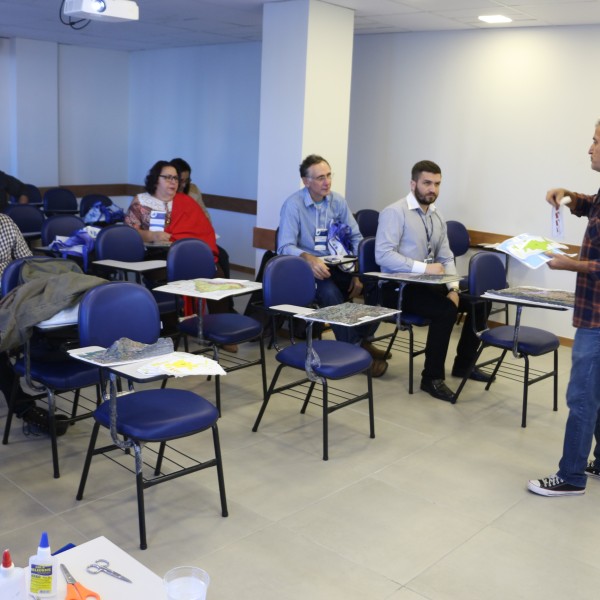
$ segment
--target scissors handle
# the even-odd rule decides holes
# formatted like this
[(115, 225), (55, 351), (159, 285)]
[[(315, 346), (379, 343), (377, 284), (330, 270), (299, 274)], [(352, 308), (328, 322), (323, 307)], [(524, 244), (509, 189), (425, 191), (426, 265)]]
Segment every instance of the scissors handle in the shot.
[(101, 572), (116, 578), (123, 581), (131, 583), (131, 580), (120, 574), (119, 573), (108, 568), (109, 562), (104, 559), (98, 559), (96, 562), (91, 564), (86, 567), (86, 571), (91, 574), (95, 575)]
[(67, 584), (67, 593), (66, 600), (87, 600), (91, 598), (97, 600), (102, 600), (99, 594), (85, 587), (81, 583), (75, 582), (77, 583)]

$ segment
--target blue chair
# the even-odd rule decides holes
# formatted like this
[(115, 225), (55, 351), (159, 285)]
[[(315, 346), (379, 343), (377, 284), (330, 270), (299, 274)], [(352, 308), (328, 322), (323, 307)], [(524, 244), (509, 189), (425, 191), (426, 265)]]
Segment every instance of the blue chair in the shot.
[(379, 211), (372, 209), (361, 209), (355, 213), (355, 219), (358, 225), (360, 232), (363, 237), (370, 237), (375, 236), (378, 228)]
[(43, 221), (41, 232), (41, 242), (43, 246), (48, 246), (55, 240), (56, 236), (71, 236), (77, 231), (85, 226), (83, 220), (76, 216), (64, 214), (52, 216)]
[(11, 204), (5, 209), (5, 214), (13, 220), (25, 238), (28, 242), (41, 237), (42, 226), (45, 219), (44, 213), (38, 208), (29, 204)]
[[(219, 346), (228, 345), (235, 345), (251, 341), (257, 341), (259, 345), (260, 357), (254, 360), (246, 360), (236, 357), (236, 363), (229, 365), (221, 365), (227, 373), (257, 365), (261, 367), (263, 398), (266, 397), (267, 383), (262, 324), (250, 317), (233, 313), (215, 313), (202, 315), (202, 339), (213, 351), (213, 358), (219, 362)], [(209, 246), (201, 240), (189, 238), (176, 241), (169, 249), (167, 257), (167, 281), (187, 280), (201, 278), (213, 278), (216, 272), (213, 253)], [(185, 317), (179, 324), (179, 330), (184, 336), (184, 343), (187, 351), (187, 337), (198, 339), (200, 323), (198, 315)], [(218, 374), (215, 378), (216, 406), (221, 416), (221, 400), (220, 377)], [(198, 312), (202, 310), (200, 305)]]
[[(32, 184), (25, 184), (26, 194), (29, 200), (28, 204), (37, 207), (42, 207), (42, 196), (40, 191), (38, 187)], [(14, 196), (10, 196), (10, 202), (15, 204), (18, 203), (18, 198)]]
[(446, 222), (448, 240), (451, 250), (455, 257), (463, 256), (467, 253), (470, 247), (470, 237), (465, 225), (458, 221), (450, 220)]
[[(453, 404), (457, 401), (471, 371), (476, 364), (483, 350), (489, 347), (502, 349), (500, 356), (478, 364), (479, 367), (491, 364), (495, 364), (492, 376), (485, 389), (489, 390), (507, 353), (511, 351), (516, 358), (522, 358), (524, 363), (522, 411), (521, 427), (526, 427), (528, 391), (529, 386), (553, 376), (553, 410), (557, 411), (558, 369), (558, 350), (560, 342), (557, 336), (543, 329), (519, 325), (520, 321), (522, 305), (517, 305), (515, 324), (486, 329), (478, 333), (481, 343), (479, 350), (455, 394)], [(473, 299), (473, 311), (479, 303), (491, 304), (491, 301), (481, 297), (486, 291), (506, 288), (505, 266), (497, 255), (486, 252), (479, 252), (472, 257), (469, 264), (468, 286), (470, 294)], [(529, 357), (544, 355), (553, 352), (553, 370), (530, 378)], [(477, 321), (474, 314), (473, 323)]]
[[(414, 334), (414, 327), (424, 327), (430, 325), (430, 320), (419, 315), (408, 313), (404, 310), (400, 314), (400, 324), (398, 325), (396, 318), (391, 321), (397, 324), (396, 328), (392, 334), (378, 337), (374, 341), (390, 338), (386, 352), (388, 356), (391, 350), (394, 345), (398, 331), (406, 331), (409, 337), (408, 344), (409, 368), (409, 382), (408, 391), (412, 395), (414, 387), (414, 358), (425, 352), (425, 347), (417, 347), (415, 343)], [(376, 282), (380, 289), (385, 280), (379, 279), (374, 280), (365, 276), (366, 273), (373, 272), (380, 272), (380, 268), (375, 259), (375, 237), (363, 238), (359, 245), (358, 252), (358, 260), (359, 272), (364, 283), (368, 285), (372, 285)], [(376, 303), (380, 303), (379, 295)]]
[(98, 202), (102, 203), (103, 205), (107, 207), (112, 205), (112, 201), (110, 197), (102, 194), (87, 194), (82, 197), (79, 206), (79, 216), (83, 219), (89, 210)]
[[(219, 412), (209, 401), (191, 391), (179, 389), (151, 389), (116, 395), (116, 377), (112, 374), (110, 401), (105, 401), (93, 412), (94, 424), (76, 498), (82, 499), (93, 456), (117, 450), (134, 451), (140, 540), (140, 549), (147, 549), (144, 490), (160, 483), (210, 467), (216, 467), (220, 496), (222, 517), (228, 516), (217, 422)], [(148, 345), (157, 341), (160, 329), (158, 309), (151, 292), (139, 284), (123, 282), (112, 282), (89, 291), (83, 298), (80, 305), (79, 327), (81, 345), (107, 347), (123, 336)], [(214, 458), (193, 464), (165, 474), (160, 472), (167, 448), (167, 442), (200, 433), (211, 429), (214, 446)], [(158, 444), (158, 457), (153, 477), (148, 479), (144, 476), (142, 450), (146, 444)], [(100, 427), (110, 429), (113, 444), (96, 448)]]
[[(77, 415), (81, 389), (96, 385), (96, 404), (100, 402), (99, 386), (100, 382), (99, 370), (93, 365), (64, 356), (48, 362), (47, 356), (38, 357), (31, 353), (30, 343), (27, 341), (23, 350), (18, 356), (13, 367), (16, 376), (9, 403), (2, 444), (8, 444), (16, 397), (19, 385), (18, 377), (24, 377), (30, 387), (37, 392), (45, 395), (48, 408), (48, 426), (50, 437), (54, 477), (59, 479), (60, 475), (58, 452), (56, 420), (59, 413), (62, 421), (61, 425), (67, 425), (91, 416), (90, 411)], [(65, 260), (47, 257), (28, 257), (12, 261), (2, 274), (1, 285), (3, 296), (19, 285), (19, 274), (24, 263), (31, 261), (46, 261)], [(74, 397), (71, 412), (69, 416), (56, 412), (56, 393), (74, 392)]]
[[(323, 436), (323, 460), (328, 460), (328, 417), (330, 413), (367, 398), (369, 410), (370, 438), (374, 438), (374, 414), (371, 370), (372, 356), (360, 346), (334, 340), (312, 340), (312, 348), (320, 360), (311, 364), (314, 375), (307, 376), (306, 372), (308, 347), (307, 342), (293, 344), (279, 351), (276, 355), (276, 359), (279, 363), (257, 417), (252, 430), (257, 431), (268, 404), (273, 395), (310, 382), (309, 388), (300, 412), (304, 414), (317, 382), (321, 384), (322, 390)], [(263, 273), (263, 286), (264, 304), (268, 308), (282, 304), (306, 306), (314, 302), (315, 292), (314, 276), (308, 263), (298, 256), (279, 256), (268, 262)], [(367, 374), (367, 391), (336, 402), (330, 398), (328, 380), (341, 380), (362, 373)], [(278, 378), (286, 366), (303, 372), (305, 376), (299, 380), (277, 387)]]
[(44, 193), (42, 201), (43, 203), (43, 210), (47, 217), (58, 214), (69, 214), (73, 215), (77, 214), (79, 211), (76, 195), (68, 188), (58, 187), (50, 188)]

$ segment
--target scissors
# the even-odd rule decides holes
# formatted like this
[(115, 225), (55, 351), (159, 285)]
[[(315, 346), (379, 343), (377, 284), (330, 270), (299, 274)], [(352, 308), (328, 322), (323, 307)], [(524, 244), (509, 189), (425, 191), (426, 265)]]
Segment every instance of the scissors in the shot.
[(99, 594), (84, 587), (82, 584), (78, 583), (68, 570), (64, 564), (59, 564), (67, 583), (67, 592), (65, 600), (85, 600), (91, 598), (97, 600), (101, 600), (100, 595)]
[(95, 563), (91, 564), (86, 567), (86, 571), (91, 574), (97, 574), (102, 572), (107, 574), (120, 580), (127, 582), (132, 583), (132, 581), (124, 576), (108, 568), (109, 564), (108, 560), (102, 559), (97, 559)]

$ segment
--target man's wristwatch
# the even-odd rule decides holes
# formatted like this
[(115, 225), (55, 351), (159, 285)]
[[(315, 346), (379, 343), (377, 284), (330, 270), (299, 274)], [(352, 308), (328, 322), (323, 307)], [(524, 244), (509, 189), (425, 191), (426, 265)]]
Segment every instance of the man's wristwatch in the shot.
[(459, 287), (456, 286), (449, 289), (449, 292), (454, 292), (458, 294), (460, 293), (460, 291)]

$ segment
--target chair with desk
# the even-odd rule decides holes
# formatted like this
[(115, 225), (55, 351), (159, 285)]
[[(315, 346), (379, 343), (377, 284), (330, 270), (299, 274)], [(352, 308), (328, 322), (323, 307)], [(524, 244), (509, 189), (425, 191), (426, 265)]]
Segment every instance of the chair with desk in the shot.
[[(214, 359), (219, 362), (219, 346), (243, 344), (255, 340), (259, 346), (259, 358), (255, 359), (231, 358), (231, 364), (222, 365), (227, 373), (258, 365), (261, 369), (263, 399), (267, 395), (267, 381), (262, 324), (253, 318), (235, 313), (216, 313), (202, 314), (203, 301), (198, 303), (196, 314), (186, 316), (179, 322), (179, 330), (183, 334), (186, 351), (189, 338), (197, 340), (201, 344), (212, 350)], [(184, 280), (204, 279), (213, 279), (216, 273), (216, 268), (212, 251), (205, 242), (191, 237), (174, 242), (170, 248), (167, 257), (167, 278), (169, 282)], [(218, 374), (215, 378), (216, 405), (221, 415), (221, 385), (220, 378)]]
[[(491, 328), (478, 332), (481, 341), (481, 345), (468, 370), (455, 393), (453, 403), (457, 401), (475, 365), (479, 367), (494, 364), (492, 376), (485, 389), (489, 390), (508, 352), (511, 351), (514, 357), (524, 360), (524, 365), (521, 426), (526, 427), (528, 393), (529, 386), (548, 378), (553, 377), (553, 410), (557, 411), (558, 375), (558, 350), (560, 342), (557, 336), (543, 329), (520, 325), (522, 304), (515, 302), (517, 309), (514, 325), (507, 325)], [(469, 294), (472, 299), (472, 311), (482, 304), (491, 304), (493, 301), (482, 296), (490, 290), (500, 290), (506, 287), (505, 267), (498, 255), (487, 252), (480, 252), (471, 257), (469, 267), (468, 284)], [(541, 356), (549, 353), (553, 353), (553, 369), (538, 376), (530, 377), (530, 356)], [(501, 354), (497, 357), (478, 364), (477, 362), (483, 351), (489, 347), (501, 349)], [(472, 323), (478, 322), (474, 315)]]
[[(3, 444), (8, 444), (20, 376), (24, 378), (31, 389), (45, 396), (48, 407), (48, 427), (50, 438), (54, 478), (60, 478), (57, 438), (58, 434), (57, 419), (61, 417), (61, 428), (91, 416), (90, 411), (78, 414), (81, 390), (88, 387), (96, 386), (95, 406), (100, 403), (99, 380), (99, 370), (94, 366), (76, 361), (60, 351), (53, 352), (51, 361), (47, 353), (39, 355), (31, 351), (36, 344), (27, 339), (13, 366), (16, 375), (10, 399), (8, 403), (8, 412), (4, 429)], [(14, 290), (20, 283), (20, 271), (27, 262), (46, 263), (65, 260), (47, 257), (28, 257), (11, 261), (2, 274), (1, 287), (4, 296)], [(57, 407), (56, 397), (66, 392), (74, 392), (71, 411), (67, 414)], [(38, 330), (38, 338), (44, 335), (44, 330)], [(77, 268), (74, 263), (71, 268)], [(68, 330), (64, 330), (67, 336)]]
[[(406, 331), (408, 335), (409, 377), (408, 391), (411, 395), (414, 390), (414, 359), (425, 352), (425, 347), (416, 345), (414, 333), (414, 327), (427, 327), (431, 321), (423, 317), (403, 311), (392, 320), (396, 326), (393, 333), (378, 337), (374, 341), (384, 340), (388, 339), (386, 353), (389, 356), (396, 340), (398, 331)], [(360, 242), (358, 250), (358, 262), (361, 279), (368, 284), (376, 283), (379, 290), (386, 280), (381, 278), (375, 280), (366, 273), (380, 273), (380, 268), (375, 259), (375, 237), (367, 237)], [(402, 283), (397, 283), (401, 287)]]
[[(363, 400), (367, 400), (369, 416), (369, 436), (375, 438), (373, 396), (371, 369), (372, 357), (364, 348), (349, 343), (335, 340), (312, 340), (312, 326), (308, 326), (307, 341), (292, 344), (278, 351), (276, 359), (279, 363), (258, 414), (252, 430), (257, 431), (270, 400), (273, 396), (300, 386), (301, 393), (306, 392), (300, 412), (304, 415), (317, 382), (321, 384), (322, 392), (322, 412), (323, 460), (328, 460), (329, 456), (328, 429), (328, 421), (330, 413)], [(263, 294), (265, 307), (278, 312), (281, 306), (292, 305), (292, 309), (311, 305), (315, 298), (315, 284), (314, 275), (308, 263), (298, 256), (279, 256), (268, 262), (263, 273)], [(329, 380), (339, 380), (348, 378), (365, 372), (367, 379), (366, 392), (343, 394), (342, 400), (339, 393), (329, 394)], [(282, 371), (286, 366), (304, 373), (301, 378), (292, 382), (277, 386)], [(304, 384), (308, 384), (308, 390), (304, 389)]]
[[(94, 424), (76, 498), (82, 500), (93, 456), (115, 451), (126, 452), (134, 450), (140, 544), (141, 549), (147, 549), (144, 490), (158, 484), (211, 467), (216, 467), (222, 517), (228, 516), (217, 421), (219, 417), (218, 411), (210, 402), (193, 392), (181, 389), (147, 389), (118, 395), (116, 384), (120, 375), (119, 366), (103, 368), (103, 372), (109, 371), (111, 397), (93, 412)], [(82, 346), (110, 347), (116, 340), (123, 337), (146, 344), (152, 344), (157, 341), (161, 329), (158, 308), (151, 292), (139, 284), (124, 282), (112, 282), (89, 291), (81, 300), (79, 316), (80, 341)], [(167, 452), (178, 452), (167, 443), (180, 438), (188, 437), (211, 430), (215, 457), (202, 461), (196, 461), (186, 453), (185, 468), (181, 466), (182, 455), (177, 456), (175, 461), (180, 468), (172, 472), (160, 472)], [(151, 445), (158, 445), (153, 476), (144, 476), (142, 451), (149, 455)], [(111, 431), (112, 444), (96, 446), (101, 427)], [(153, 380), (140, 375), (134, 381)], [(164, 379), (163, 375), (154, 379)]]

